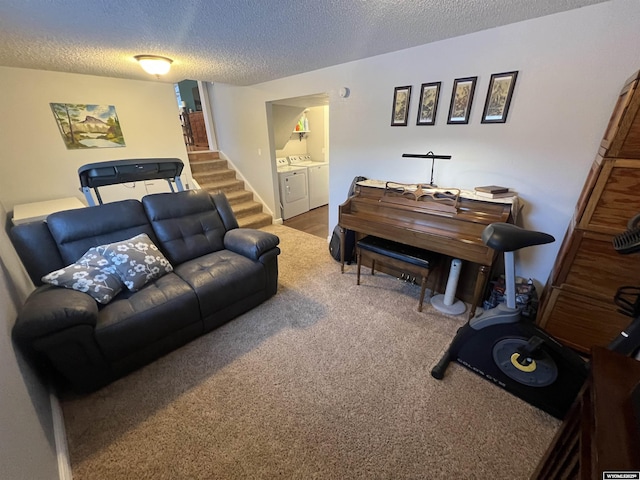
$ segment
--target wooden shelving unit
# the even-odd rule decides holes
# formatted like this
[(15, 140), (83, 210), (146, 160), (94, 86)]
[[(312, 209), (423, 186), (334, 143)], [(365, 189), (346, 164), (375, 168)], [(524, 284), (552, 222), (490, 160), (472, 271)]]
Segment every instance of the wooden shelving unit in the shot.
[(567, 345), (587, 355), (594, 345), (605, 346), (630, 322), (630, 318), (618, 312), (613, 300), (618, 287), (640, 285), (640, 254), (622, 255), (615, 251), (612, 242), (614, 236), (626, 230), (628, 220), (640, 212), (640, 110), (639, 71), (626, 82), (620, 94), (598, 152), (576, 206), (574, 214), (548, 282), (542, 294), (538, 321), (539, 325)]

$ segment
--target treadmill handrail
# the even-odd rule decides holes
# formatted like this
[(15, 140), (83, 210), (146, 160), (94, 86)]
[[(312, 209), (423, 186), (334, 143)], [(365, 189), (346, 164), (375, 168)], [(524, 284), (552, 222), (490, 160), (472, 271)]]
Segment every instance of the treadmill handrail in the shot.
[(171, 179), (180, 176), (184, 166), (182, 160), (175, 158), (150, 158), (148, 159), (127, 159), (101, 162), (83, 165), (78, 170), (81, 186), (92, 188), (129, 182), (145, 180), (160, 179)]
[(99, 203), (103, 203), (97, 187), (147, 180), (164, 179), (168, 182), (170, 190), (174, 191), (172, 182), (175, 183), (178, 191), (184, 190), (180, 177), (184, 166), (182, 160), (175, 158), (150, 158), (148, 159), (125, 159), (101, 162), (83, 165), (78, 170), (82, 191), (90, 206), (96, 205), (90, 190), (94, 190)]

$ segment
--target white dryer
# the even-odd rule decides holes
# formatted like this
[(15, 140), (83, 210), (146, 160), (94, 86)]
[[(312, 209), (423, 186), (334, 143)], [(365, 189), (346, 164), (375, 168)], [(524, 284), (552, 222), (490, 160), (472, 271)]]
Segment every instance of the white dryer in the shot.
[(290, 156), (289, 161), (291, 165), (304, 166), (308, 167), (309, 197), (309, 208), (312, 209), (325, 205), (329, 203), (329, 162), (313, 162), (309, 154), (304, 155)]
[(306, 166), (298, 166), (290, 165), (286, 157), (277, 158), (277, 171), (279, 179), (280, 196), (281, 212), (283, 220), (285, 220), (309, 211), (308, 171)]

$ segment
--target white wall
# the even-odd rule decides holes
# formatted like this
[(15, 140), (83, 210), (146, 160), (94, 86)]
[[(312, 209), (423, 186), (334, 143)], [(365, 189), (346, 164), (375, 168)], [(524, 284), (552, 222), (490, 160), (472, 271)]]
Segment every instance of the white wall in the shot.
[(301, 139), (298, 133), (292, 133), (289, 140), (283, 148), (275, 151), (276, 157), (280, 157), (303, 154), (310, 154), (313, 160), (320, 162), (324, 161), (325, 156), (323, 151), (325, 147), (325, 125), (324, 118), (329, 108), (325, 106), (318, 106), (316, 107), (309, 107), (305, 109), (305, 113), (310, 125), (310, 133), (306, 134)]
[[(11, 332), (17, 313), (17, 308), (24, 300), (33, 287), (22, 267), (4, 229), (0, 229), (0, 422), (0, 477), (15, 480), (50, 480), (58, 477), (58, 468), (48, 392), (46, 388), (14, 350), (11, 339)], [(0, 218), (5, 218), (6, 213), (0, 205)]]
[[(272, 161), (256, 151), (268, 152), (265, 101), (327, 92), (330, 98), (330, 154), (331, 158), (330, 229), (337, 223), (337, 206), (344, 201), (354, 175), (403, 182), (428, 181), (430, 163), (401, 158), (402, 153), (424, 153), (428, 151), (453, 155), (453, 160), (436, 163), (435, 180), (441, 186), (469, 188), (482, 184), (502, 184), (517, 190), (525, 203), (524, 226), (553, 234), (558, 240), (553, 244), (526, 249), (519, 256), (518, 274), (533, 278), (540, 283), (545, 283), (619, 92), (626, 79), (640, 67), (640, 3), (636, 0), (613, 1), (367, 59), (248, 87), (214, 84), (212, 93), (220, 148), (233, 160), (266, 201), (273, 201)], [(513, 70), (520, 71), (507, 123), (487, 125), (479, 123), (491, 74)], [(454, 78), (479, 76), (469, 125), (446, 125), (446, 117)], [(436, 126), (415, 126), (420, 83), (443, 81)], [(404, 85), (413, 85), (408, 127), (390, 127), (393, 88)], [(337, 93), (342, 86), (350, 87), (351, 95), (344, 100)]]
[[(275, 195), (278, 188), (276, 176), (275, 158), (270, 155), (270, 147), (265, 95), (259, 89), (248, 87), (240, 87), (220, 83), (212, 84), (207, 82), (207, 88), (211, 99), (219, 150), (237, 167), (266, 204), (268, 209), (273, 212), (279, 212), (278, 199)], [(267, 100), (276, 100), (287, 96), (273, 97)]]
[(300, 140), (299, 134), (293, 134), (288, 142), (284, 145), (283, 149), (276, 150), (276, 157), (287, 157), (291, 155), (295, 155), (306, 154), (308, 150), (308, 141), (304, 137)]
[(328, 156), (325, 154), (328, 149), (328, 145), (325, 144), (326, 136), (325, 130), (326, 126), (325, 118), (328, 114), (328, 106), (308, 107), (307, 117), (309, 121), (310, 129), (307, 140), (307, 153), (311, 155), (312, 160), (320, 162), (328, 161)]
[[(190, 183), (191, 174), (179, 119), (174, 88), (172, 84), (155, 81), (138, 81), (5, 67), (0, 67), (0, 87), (4, 95), (0, 107), (1, 126), (0, 131), (0, 144), (2, 172), (0, 179), (0, 200), (8, 212), (13, 209), (13, 205), (74, 196), (84, 200), (80, 187), (77, 171), (79, 167), (88, 163), (122, 159), (166, 157), (179, 158), (186, 164), (182, 176), (183, 183)], [(115, 105), (126, 145), (121, 148), (103, 148), (76, 150), (68, 150), (63, 142), (50, 107), (50, 102)], [(137, 188), (109, 187), (113, 192), (106, 193), (105, 202), (123, 198), (139, 198), (146, 193), (140, 184)]]

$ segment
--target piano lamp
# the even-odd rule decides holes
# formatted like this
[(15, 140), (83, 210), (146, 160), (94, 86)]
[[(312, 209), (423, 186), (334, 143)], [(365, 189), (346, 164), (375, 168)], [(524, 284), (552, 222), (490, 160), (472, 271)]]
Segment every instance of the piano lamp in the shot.
[(136, 55), (134, 58), (138, 61), (140, 65), (146, 72), (159, 78), (159, 76), (168, 73), (173, 62), (171, 59), (164, 57), (152, 55)]
[(423, 154), (402, 154), (402, 157), (415, 158), (422, 158), (431, 159), (431, 174), (429, 186), (435, 187), (433, 182), (434, 172), (434, 167), (435, 159), (443, 159), (447, 160), (453, 157), (450, 155), (436, 155), (431, 151), (427, 152), (429, 153)]

